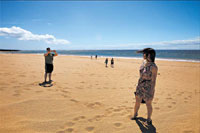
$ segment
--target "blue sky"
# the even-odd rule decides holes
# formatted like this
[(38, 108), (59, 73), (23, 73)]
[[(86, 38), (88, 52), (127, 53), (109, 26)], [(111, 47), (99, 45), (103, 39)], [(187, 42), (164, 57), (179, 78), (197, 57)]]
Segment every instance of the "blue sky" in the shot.
[(189, 2), (185, 1), (180, 2), (174, 1), (123, 1), (84, 1), (57, 1), (59, 2), (51, 1), (44, 2), (42, 1), (37, 2), (33, 1), (26, 2), (0, 1), (0, 49), (11, 49), (34, 50), (44, 49), (48, 47), (55, 49), (71, 50), (72, 49), (140, 49), (146, 47), (152, 47), (156, 49), (200, 49), (200, 2), (196, 1)]

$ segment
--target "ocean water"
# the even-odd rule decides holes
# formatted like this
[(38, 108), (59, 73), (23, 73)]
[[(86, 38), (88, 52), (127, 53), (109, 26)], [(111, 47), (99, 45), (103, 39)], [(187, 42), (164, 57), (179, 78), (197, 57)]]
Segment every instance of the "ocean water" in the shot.
[[(142, 54), (139, 54), (135, 52), (138, 50), (57, 50), (57, 53), (61, 55), (69, 55), (86, 56), (93, 56), (97, 55), (102, 57), (115, 57), (132, 58), (142, 58)], [(172, 60), (183, 61), (191, 61), (200, 62), (200, 50), (156, 50), (156, 59)], [(45, 50), (21, 50), (23, 51), (13, 52), (11, 53), (16, 53), (33, 54), (42, 54), (46, 52)]]

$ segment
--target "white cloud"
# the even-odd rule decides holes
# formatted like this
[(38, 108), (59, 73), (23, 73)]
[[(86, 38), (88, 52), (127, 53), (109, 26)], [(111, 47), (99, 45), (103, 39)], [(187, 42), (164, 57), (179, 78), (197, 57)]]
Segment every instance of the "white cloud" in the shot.
[(23, 29), (19, 27), (13, 26), (10, 28), (0, 28), (0, 36), (10, 37), (17, 38), (19, 40), (25, 40), (40, 41), (44, 41), (45, 43), (52, 44), (68, 44), (71, 43), (67, 40), (63, 39), (57, 39), (52, 35), (47, 34), (43, 35), (34, 34), (29, 31)]
[(193, 39), (184, 40), (180, 40), (166, 41), (151, 43), (148, 44), (150, 45), (199, 45), (200, 43), (200, 37), (197, 37)]
[(200, 37), (196, 37), (196, 38), (184, 40), (180, 40), (166, 41), (157, 42), (145, 43), (132, 43), (122, 44), (114, 47), (123, 48), (129, 48), (134, 49), (148, 47), (158, 48), (160, 49), (164, 48), (171, 49), (169, 48), (178, 49), (190, 48), (191, 45), (191, 48), (198, 48), (199, 50), (200, 46)]

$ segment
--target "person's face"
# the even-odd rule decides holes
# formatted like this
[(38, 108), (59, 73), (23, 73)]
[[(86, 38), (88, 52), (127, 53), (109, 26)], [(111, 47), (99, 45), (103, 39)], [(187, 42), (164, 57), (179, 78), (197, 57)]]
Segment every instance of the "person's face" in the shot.
[(151, 62), (150, 54), (143, 54), (143, 58), (149, 62)]
[(145, 53), (143, 53), (143, 58), (146, 59), (147, 59), (147, 54)]

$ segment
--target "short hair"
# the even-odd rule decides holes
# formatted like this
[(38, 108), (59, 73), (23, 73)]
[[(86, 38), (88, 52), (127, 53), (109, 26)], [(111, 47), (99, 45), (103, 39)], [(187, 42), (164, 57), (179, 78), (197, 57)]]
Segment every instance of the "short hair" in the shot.
[(50, 48), (49, 47), (45, 50), (50, 51)]
[(155, 60), (156, 55), (156, 51), (152, 48), (145, 48), (145, 49), (138, 51), (137, 52), (137, 53), (141, 53), (145, 54), (150, 55), (150, 58), (153, 63)]

